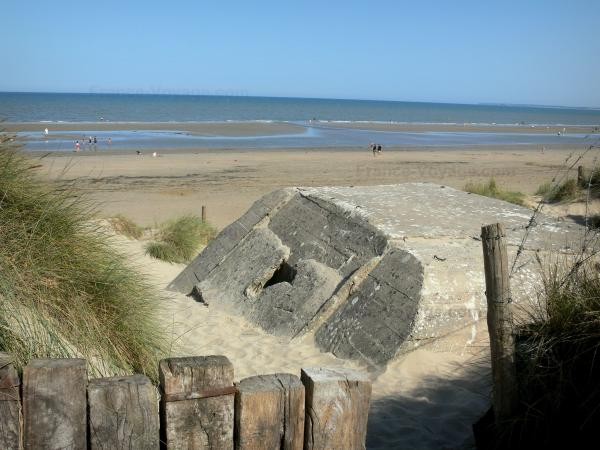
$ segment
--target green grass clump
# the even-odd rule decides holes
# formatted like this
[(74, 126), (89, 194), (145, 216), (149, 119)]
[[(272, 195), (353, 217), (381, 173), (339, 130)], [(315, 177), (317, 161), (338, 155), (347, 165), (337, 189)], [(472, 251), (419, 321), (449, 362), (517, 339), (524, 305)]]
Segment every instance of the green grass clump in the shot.
[(566, 179), (563, 183), (551, 190), (546, 194), (545, 199), (550, 202), (557, 202), (566, 201), (574, 199), (579, 195), (579, 191), (576, 179)]
[(114, 231), (119, 234), (123, 235), (132, 239), (139, 239), (143, 236), (144, 228), (138, 225), (130, 219), (120, 214), (116, 216), (108, 219)]
[(600, 197), (600, 169), (595, 169), (590, 173), (586, 173), (584, 177), (579, 184), (580, 189), (584, 190), (584, 191), (590, 188), (590, 196), (594, 198)]
[(600, 425), (600, 361), (598, 357), (600, 349), (600, 280), (597, 265), (590, 260), (580, 259), (569, 264), (553, 264), (543, 275), (543, 290), (539, 298), (538, 307), (531, 311), (517, 336), (517, 364), (520, 406), (516, 415), (507, 423), (506, 438), (513, 440), (509, 448), (550, 448), (573, 445), (573, 448), (580, 448), (596, 431)]
[(546, 182), (539, 186), (535, 193), (535, 195), (537, 195), (541, 196), (545, 198), (551, 192), (552, 188), (552, 183), (548, 182)]
[(6, 137), (0, 136), (0, 351), (12, 353), (18, 366), (22, 367), (32, 358), (85, 357), (93, 375), (107, 375), (137, 372), (156, 378), (158, 357), (162, 355), (165, 339), (158, 322), (158, 295), (128, 263), (125, 257), (117, 252), (102, 229), (93, 225), (94, 209), (73, 190), (41, 181), (34, 172), (34, 163), (15, 149)]
[(520, 192), (510, 191), (505, 191), (498, 187), (497, 183), (494, 179), (490, 179), (490, 181), (486, 183), (467, 183), (464, 187), (464, 191), (489, 197), (498, 199), (522, 206), (525, 206), (524, 198), (525, 198), (524, 194)]
[(155, 241), (149, 243), (146, 247), (146, 253), (155, 258), (174, 263), (185, 263), (190, 261), (195, 257), (202, 246), (207, 244), (215, 235), (215, 230), (207, 223), (202, 221), (199, 217), (192, 215), (187, 215), (167, 223), (162, 226)]

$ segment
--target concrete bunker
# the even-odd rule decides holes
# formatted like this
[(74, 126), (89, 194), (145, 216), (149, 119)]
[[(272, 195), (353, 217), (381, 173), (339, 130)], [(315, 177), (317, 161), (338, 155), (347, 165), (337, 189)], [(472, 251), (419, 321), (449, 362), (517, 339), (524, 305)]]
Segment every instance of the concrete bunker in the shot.
[[(320, 188), (292, 188), (275, 191), (259, 200), (238, 220), (229, 226), (169, 285), (170, 289), (198, 296), (210, 306), (243, 316), (269, 333), (292, 339), (312, 333), (319, 348), (342, 358), (358, 359), (374, 366), (384, 365), (399, 353), (466, 326), (476, 327), (485, 310), (484, 283), (479, 236), (481, 224), (503, 221), (509, 233), (510, 253), (516, 249), (530, 216), (529, 210), (497, 200), (482, 197), (432, 184), (411, 183), (391, 186)], [(576, 237), (581, 228), (540, 216), (522, 260), (523, 264), (517, 276), (516, 297), (531, 295), (538, 280), (531, 263), (532, 251), (549, 245), (564, 246), (568, 237)]]

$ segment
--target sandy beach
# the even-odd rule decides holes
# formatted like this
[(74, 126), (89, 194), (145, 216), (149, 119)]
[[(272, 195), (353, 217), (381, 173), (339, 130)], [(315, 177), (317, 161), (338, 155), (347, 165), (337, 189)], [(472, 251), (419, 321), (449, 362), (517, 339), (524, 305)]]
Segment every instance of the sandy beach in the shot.
[[(100, 216), (107, 217), (122, 213), (142, 225), (150, 225), (187, 213), (199, 213), (202, 205), (207, 206), (208, 220), (220, 229), (238, 218), (256, 200), (268, 192), (285, 186), (352, 186), (401, 183), (415, 181), (427, 181), (461, 188), (468, 182), (486, 181), (493, 177), (504, 188), (534, 194), (540, 184), (550, 181), (574, 149), (547, 149), (543, 154), (538, 150), (525, 148), (466, 149), (421, 150), (387, 149), (377, 157), (365, 149), (306, 149), (258, 151), (254, 150), (221, 150), (167, 151), (155, 157), (148, 153), (142, 155), (117, 153), (93, 152), (50, 154), (40, 159), (40, 172), (51, 179), (74, 180), (76, 185), (100, 203)], [(580, 163), (591, 165), (591, 159)]]

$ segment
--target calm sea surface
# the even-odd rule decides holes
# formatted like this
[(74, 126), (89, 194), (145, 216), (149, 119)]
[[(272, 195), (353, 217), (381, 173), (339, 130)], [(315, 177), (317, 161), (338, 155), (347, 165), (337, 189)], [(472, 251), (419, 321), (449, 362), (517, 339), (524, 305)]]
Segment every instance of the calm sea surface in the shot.
[(600, 125), (600, 110), (586, 109), (491, 105), (471, 105), (431, 103), (285, 98), (234, 96), (131, 95), (113, 94), (51, 94), (29, 93), (0, 93), (0, 118), (10, 122), (36, 122), (40, 121), (91, 122), (103, 120), (114, 121), (159, 122), (272, 120), (277, 121), (305, 121), (311, 119), (345, 121), (370, 121), (432, 123), (546, 124), (583, 125)]
[[(71, 151), (76, 141), (92, 135), (97, 137), (98, 144), (83, 149), (98, 149), (109, 148), (113, 150), (135, 150), (193, 148), (281, 148), (366, 147), (371, 141), (390, 147), (438, 147), (516, 145), (524, 146), (565, 145), (588, 145), (591, 137), (572, 133), (560, 135), (522, 132), (518, 133), (496, 132), (418, 132), (382, 131), (336, 128), (333, 122), (350, 122), (447, 123), (555, 125), (600, 125), (600, 110), (587, 109), (489, 105), (467, 105), (453, 104), (260, 97), (90, 94), (0, 93), (0, 118), (9, 122), (40, 122), (40, 131), (16, 133), (29, 151)], [(221, 122), (258, 121), (291, 122), (301, 127), (298, 133), (266, 136), (200, 136), (177, 130), (176, 122)], [(75, 132), (63, 131), (49, 140), (42, 136), (42, 128), (58, 122), (89, 122), (89, 129)], [(139, 129), (128, 131), (101, 131), (94, 128), (94, 122), (140, 122)], [(174, 122), (173, 130), (152, 130), (151, 122)]]

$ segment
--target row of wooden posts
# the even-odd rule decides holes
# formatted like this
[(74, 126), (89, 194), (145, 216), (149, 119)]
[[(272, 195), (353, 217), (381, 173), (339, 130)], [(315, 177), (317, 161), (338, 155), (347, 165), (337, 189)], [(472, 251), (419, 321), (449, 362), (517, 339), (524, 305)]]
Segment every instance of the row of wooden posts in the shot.
[(139, 375), (93, 379), (89, 380), (84, 359), (34, 359), (24, 368), (22, 383), (8, 353), (0, 353), (0, 450), (75, 449), (235, 449), (364, 449), (371, 390), (371, 383), (363, 372), (344, 369), (304, 368), (300, 378), (291, 374), (262, 375), (246, 378), (234, 384), (234, 368), (226, 356), (210, 356), (163, 359), (159, 365), (160, 385), (158, 389), (146, 376)]

